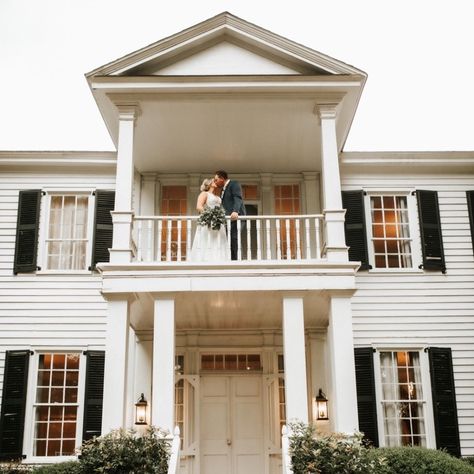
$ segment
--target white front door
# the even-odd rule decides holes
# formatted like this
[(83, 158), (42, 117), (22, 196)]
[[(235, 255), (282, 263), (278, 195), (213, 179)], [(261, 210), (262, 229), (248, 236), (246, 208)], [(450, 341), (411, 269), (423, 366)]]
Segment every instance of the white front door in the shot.
[(263, 418), (262, 379), (261, 375), (252, 375), (210, 375), (201, 377), (201, 411), (200, 418), (201, 474), (262, 474), (264, 470), (264, 460), (263, 451), (264, 441)]

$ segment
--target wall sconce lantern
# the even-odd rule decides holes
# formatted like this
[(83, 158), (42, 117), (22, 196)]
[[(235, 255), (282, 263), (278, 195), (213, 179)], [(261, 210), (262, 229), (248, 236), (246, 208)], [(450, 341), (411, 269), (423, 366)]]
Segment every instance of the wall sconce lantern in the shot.
[(142, 393), (140, 398), (139, 399), (135, 404), (135, 410), (136, 414), (135, 419), (135, 425), (147, 425), (146, 418), (147, 406), (148, 404), (145, 398), (143, 393)]
[(316, 404), (317, 420), (328, 420), (328, 400), (325, 395), (322, 391), (321, 387), (317, 396), (315, 399)]

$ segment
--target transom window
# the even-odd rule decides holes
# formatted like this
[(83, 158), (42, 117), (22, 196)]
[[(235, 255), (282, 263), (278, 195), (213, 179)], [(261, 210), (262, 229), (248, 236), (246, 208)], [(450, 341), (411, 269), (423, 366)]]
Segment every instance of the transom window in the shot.
[(49, 213), (46, 241), (46, 265), (48, 269), (55, 270), (87, 270), (89, 263), (88, 255), (89, 237), (89, 202), (90, 196), (85, 194), (80, 195), (60, 194), (55, 194), (50, 196)]
[(371, 240), (371, 252), (373, 255), (373, 264), (375, 268), (383, 269), (386, 268), (409, 268), (413, 267), (412, 245), (412, 238), (409, 219), (409, 212), (407, 198), (409, 197), (405, 195), (383, 195), (370, 195)]
[(201, 370), (223, 370), (227, 371), (231, 370), (242, 371), (260, 371), (262, 368), (260, 354), (201, 354)]
[(73, 455), (76, 447), (76, 439), (78, 408), (78, 398), (80, 355), (76, 353), (50, 353), (39, 355), (36, 391), (34, 407), (34, 427), (33, 456), (56, 456)]
[(423, 392), (420, 362), (420, 357), (418, 351), (382, 351), (380, 355), (380, 367), (383, 421), (385, 446), (426, 446), (426, 435)]

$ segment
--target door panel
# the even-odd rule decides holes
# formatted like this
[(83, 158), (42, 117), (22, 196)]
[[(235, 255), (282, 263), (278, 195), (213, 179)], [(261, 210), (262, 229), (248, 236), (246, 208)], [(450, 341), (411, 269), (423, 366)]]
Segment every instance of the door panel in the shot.
[(263, 443), (264, 438), (263, 427), (262, 376), (243, 375), (245, 376), (209, 376), (201, 378), (201, 474), (262, 474), (264, 470)]
[(233, 397), (232, 403), (233, 413), (232, 417), (233, 423), (232, 451), (233, 457), (234, 470), (233, 474), (255, 474), (264, 472), (263, 453), (263, 415), (262, 392), (262, 380), (260, 376), (244, 376), (242, 377), (234, 377), (232, 381)]
[(230, 407), (230, 378), (226, 377), (203, 377), (201, 380), (201, 451), (201, 470), (202, 474), (221, 474), (230, 473), (231, 463), (231, 447), (227, 442), (230, 437), (229, 415)]

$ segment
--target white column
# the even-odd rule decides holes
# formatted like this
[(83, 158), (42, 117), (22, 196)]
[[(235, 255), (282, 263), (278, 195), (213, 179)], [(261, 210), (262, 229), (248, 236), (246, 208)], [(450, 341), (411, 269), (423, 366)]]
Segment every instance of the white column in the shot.
[(313, 172), (303, 172), (304, 182), (303, 180), (305, 201), (306, 205), (305, 214), (317, 214), (321, 213), (320, 197), (319, 186), (319, 173)]
[(328, 260), (333, 261), (348, 261), (348, 249), (345, 244), (344, 223), (344, 218), (345, 212), (342, 207), (341, 187), (340, 178), (336, 127), (337, 109), (338, 103), (317, 103), (316, 110), (320, 118), (321, 126), (321, 156), (323, 212), (325, 216), (326, 242), (326, 251)]
[(156, 173), (147, 173), (142, 176), (142, 180), (140, 202), (140, 215), (147, 216), (152, 216), (156, 214)]
[(357, 399), (355, 375), (354, 347), (353, 338), (351, 304), (351, 297), (344, 297), (332, 296), (330, 300), (329, 323), (327, 335), (330, 366), (329, 380), (331, 389), (328, 395), (330, 406), (329, 416), (331, 423), (332, 430), (337, 432), (352, 433), (358, 429)]
[(308, 423), (307, 383), (305, 341), (303, 303), (303, 298), (299, 297), (283, 297), (283, 335), (284, 357), (285, 388), (286, 402), (286, 413), (287, 421), (294, 421), (296, 420)]
[(174, 303), (174, 299), (156, 299), (154, 305), (153, 353), (152, 396), (152, 405), (151, 409), (152, 417), (152, 424), (163, 429), (168, 430), (172, 433), (174, 428), (174, 379), (175, 373), (174, 369), (175, 363), (175, 324)]
[(109, 301), (108, 306), (105, 363), (103, 417), (102, 424), (102, 434), (106, 434), (112, 430), (125, 427), (127, 410), (126, 404), (127, 400), (128, 367), (129, 331), (129, 303), (126, 299), (117, 301)]
[(112, 212), (113, 230), (113, 244), (110, 250), (110, 263), (127, 263), (131, 261), (132, 254), (131, 247), (131, 233), (133, 212), (132, 208), (133, 194), (134, 165), (133, 158), (134, 126), (139, 110), (137, 104), (126, 104), (122, 105), (117, 105), (119, 112), (119, 133), (117, 159), (115, 208)]
[(272, 187), (272, 173), (260, 173), (261, 187), (261, 198), (262, 208), (260, 211), (261, 214), (266, 215), (270, 215), (274, 213), (274, 207)]

